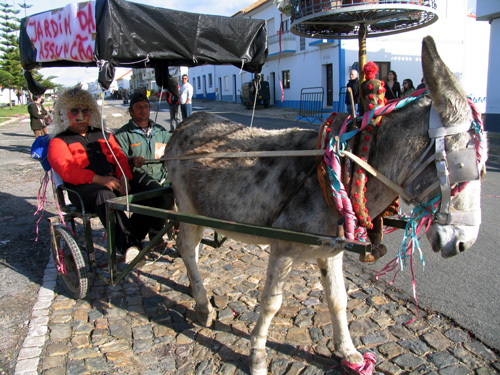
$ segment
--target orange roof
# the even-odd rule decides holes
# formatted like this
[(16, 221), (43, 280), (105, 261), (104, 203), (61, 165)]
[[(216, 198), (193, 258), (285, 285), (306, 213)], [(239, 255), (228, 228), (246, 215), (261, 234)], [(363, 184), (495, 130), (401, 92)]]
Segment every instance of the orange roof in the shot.
[(132, 72), (132, 70), (131, 70), (127, 72), (121, 76), (116, 79), (117, 80), (121, 79)]
[(248, 13), (254, 10), (260, 6), (272, 0), (259, 0), (257, 1), (245, 8), (234, 14), (233, 17), (241, 14), (241, 16), (243, 16)]

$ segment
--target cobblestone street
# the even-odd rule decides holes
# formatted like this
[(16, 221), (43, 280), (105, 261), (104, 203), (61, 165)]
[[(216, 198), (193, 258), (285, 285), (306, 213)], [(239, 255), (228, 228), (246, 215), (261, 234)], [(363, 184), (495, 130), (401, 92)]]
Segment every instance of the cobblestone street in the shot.
[[(212, 302), (217, 312), (217, 319), (211, 328), (200, 327), (193, 319), (194, 301), (190, 295), (184, 264), (172, 245), (161, 251), (151, 253), (146, 265), (130, 274), (114, 288), (97, 279), (93, 281), (87, 298), (79, 301), (66, 297), (63, 288), (57, 285), (55, 294), (48, 293), (35, 306), (25, 347), (21, 350), (16, 373), (37, 373), (46, 375), (109, 374), (248, 374), (249, 336), (258, 316), (260, 295), (268, 257), (268, 249), (229, 240), (220, 248), (204, 247), (200, 260), (200, 270), (212, 295)], [(377, 374), (500, 374), (499, 356), (451, 321), (433, 312), (420, 310), (418, 320), (405, 326), (415, 316), (416, 308), (410, 298), (395, 291), (383, 281), (374, 282), (370, 273), (350, 256), (345, 262), (346, 286), (349, 294), (348, 313), (351, 334), (358, 350), (371, 350), (377, 357)], [(271, 326), (268, 343), (269, 374), (342, 374), (338, 360), (332, 353), (332, 328), (327, 307), (324, 303), (319, 271), (314, 263), (300, 264), (292, 273), (287, 284), (283, 305)], [(29, 372), (30, 355), (40, 355), (37, 372)], [(48, 268), (45, 277), (47, 284), (55, 283), (55, 268)], [(94, 232), (94, 243), (102, 242), (102, 233), (97, 222)]]

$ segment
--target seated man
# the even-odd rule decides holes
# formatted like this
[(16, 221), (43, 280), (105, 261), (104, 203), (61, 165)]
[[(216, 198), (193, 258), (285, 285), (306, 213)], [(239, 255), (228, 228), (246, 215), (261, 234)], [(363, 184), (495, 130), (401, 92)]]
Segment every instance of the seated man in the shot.
[[(96, 101), (91, 94), (77, 87), (65, 92), (55, 104), (54, 117), (54, 133), (49, 145), (48, 159), (53, 169), (62, 179), (66, 186), (78, 192), (81, 196), (86, 209), (97, 214), (105, 227), (106, 225), (106, 201), (119, 195), (124, 195), (132, 178), (132, 174), (126, 157), (121, 150), (113, 135), (107, 132), (103, 135), (101, 128), (100, 112)], [(141, 249), (141, 241), (145, 236), (155, 218), (143, 215), (133, 214), (129, 220), (123, 211), (116, 210), (115, 215), (116, 250), (124, 254), (126, 262), (132, 261)], [(69, 198), (74, 205), (79, 207), (80, 203), (75, 194), (70, 193)], [(129, 193), (140, 192), (129, 189)]]
[[(170, 138), (170, 133), (160, 125), (154, 123), (150, 118), (150, 104), (146, 94), (139, 92), (131, 96), (129, 111), (131, 118), (128, 123), (121, 127), (115, 134), (115, 136), (123, 152), (127, 156), (132, 167), (133, 178), (131, 183), (134, 190), (135, 184), (139, 184), (142, 186), (136, 188), (144, 191), (170, 185), (168, 178), (168, 173), (163, 163), (145, 163), (145, 159), (159, 159), (164, 155), (166, 146)], [(163, 196), (164, 201), (160, 202), (155, 202), (145, 201), (145, 204), (166, 209), (172, 209), (174, 201), (173, 193)], [(157, 219), (150, 232), (150, 237), (163, 227), (165, 221)]]

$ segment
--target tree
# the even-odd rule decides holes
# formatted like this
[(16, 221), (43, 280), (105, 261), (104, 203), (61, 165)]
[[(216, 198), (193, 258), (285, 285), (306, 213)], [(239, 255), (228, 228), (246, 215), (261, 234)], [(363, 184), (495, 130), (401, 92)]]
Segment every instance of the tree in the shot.
[[(3, 74), (4, 77), (12, 76), (10, 79), (2, 79), (3, 84), (3, 88), (12, 89), (18, 89), (22, 87), (24, 83), (24, 78), (22, 72), (22, 67), (20, 61), (19, 47), (17, 39), (17, 32), (19, 29), (19, 19), (15, 16), (21, 11), (12, 9), (12, 5), (5, 3), (0, 3), (0, 51), (1, 53), (0, 70), (8, 74), (9, 75)], [(12, 106), (11, 93), (9, 89), (9, 105)]]
[(26, 4), (26, 1), (22, 2), (24, 3), (18, 3), (19, 6), (23, 9), (24, 9), (24, 16), (27, 17), (27, 9), (31, 8), (34, 5), (30, 5)]

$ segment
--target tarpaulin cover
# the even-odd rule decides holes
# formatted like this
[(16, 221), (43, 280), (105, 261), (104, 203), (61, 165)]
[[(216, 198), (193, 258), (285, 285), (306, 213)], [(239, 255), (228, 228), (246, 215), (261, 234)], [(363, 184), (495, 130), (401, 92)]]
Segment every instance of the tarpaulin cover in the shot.
[(267, 56), (267, 34), (264, 21), (250, 19), (199, 14), (154, 7), (121, 0), (94, 0), (89, 2), (69, 4), (66, 7), (29, 16), (21, 20), (20, 41), (21, 63), (25, 70), (42, 67), (100, 66), (99, 81), (104, 88), (108, 88), (114, 78), (114, 68), (119, 66), (134, 68), (154, 67), (157, 71), (156, 75), (159, 85), (168, 86), (168, 66), (187, 66), (232, 64), (246, 71), (254, 73), (260, 72)]

